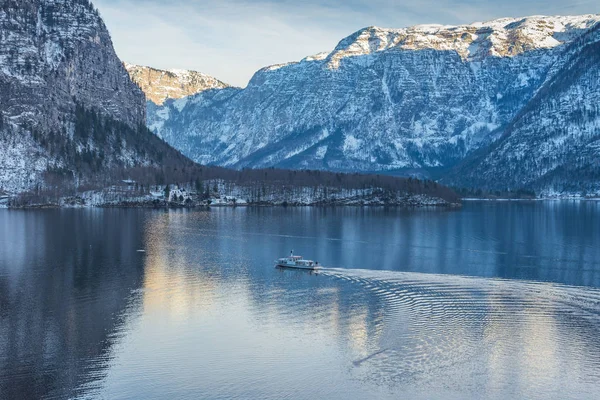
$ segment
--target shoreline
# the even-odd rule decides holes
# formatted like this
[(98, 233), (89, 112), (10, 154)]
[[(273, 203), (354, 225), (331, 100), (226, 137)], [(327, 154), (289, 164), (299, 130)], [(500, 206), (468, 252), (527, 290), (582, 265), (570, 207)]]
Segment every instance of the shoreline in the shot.
[(330, 208), (334, 207), (355, 208), (394, 208), (415, 209), (434, 208), (442, 210), (454, 209), (458, 209), (462, 208), (462, 204), (457, 203), (435, 204), (341, 204), (337, 203), (325, 204), (246, 204), (223, 204), (201, 205), (192, 205), (162, 204), (158, 205), (150, 204), (145, 205), (129, 204), (112, 204), (90, 205), (67, 205), (45, 204), (11, 207), (10, 206), (0, 207), (0, 209), (13, 210), (39, 210), (62, 209), (152, 209), (175, 210), (179, 209), (192, 210), (198, 210), (216, 208), (301, 208), (309, 207), (312, 208)]
[(162, 209), (166, 210), (177, 209), (184, 209), (188, 210), (218, 208), (239, 208), (258, 207), (267, 208), (271, 207), (296, 208), (305, 207), (318, 208), (341, 207), (372, 208), (395, 208), (414, 209), (435, 208), (441, 210), (452, 210), (461, 209), (465, 203), (487, 202), (492, 203), (497, 202), (501, 203), (512, 202), (537, 202), (550, 201), (554, 202), (571, 201), (600, 202), (600, 198), (570, 197), (545, 197), (547, 198), (524, 199), (498, 198), (489, 199), (483, 198), (463, 198), (460, 203), (451, 203), (436, 199), (430, 202), (409, 201), (403, 202), (389, 202), (377, 201), (365, 202), (345, 201), (338, 199), (327, 202), (320, 201), (311, 203), (293, 202), (264, 202), (258, 203), (236, 202), (217, 202), (211, 203), (205, 202), (186, 204), (171, 202), (127, 201), (90, 204), (61, 204), (53, 203), (12, 206), (6, 203), (0, 205), (0, 210), (35, 210), (58, 209), (134, 209)]
[(482, 201), (492, 202), (496, 201), (501, 202), (513, 201), (518, 202), (523, 202), (546, 201), (600, 201), (600, 198), (596, 197), (548, 197), (525, 199), (501, 198), (462, 198), (461, 201), (466, 202), (478, 202), (476, 201), (484, 202)]
[(213, 202), (206, 201), (186, 203), (157, 201), (140, 201), (138, 200), (100, 203), (68, 202), (64, 198), (62, 203), (50, 203), (13, 206), (7, 202), (0, 204), (0, 209), (15, 210), (71, 209), (91, 209), (95, 208), (104, 209), (113, 208), (130, 209), (134, 208), (145, 209), (208, 209), (212, 208), (269, 207), (297, 208), (302, 207), (322, 208), (333, 207), (370, 207), (417, 209), (422, 208), (436, 208), (442, 210), (450, 210), (461, 209), (464, 203), (489, 202), (536, 202), (551, 201), (555, 202), (568, 201), (600, 202), (600, 198), (572, 197), (545, 197), (543, 198), (522, 199), (504, 198), (463, 198), (460, 203), (452, 203), (439, 199), (428, 198), (426, 202), (423, 198), (418, 200), (409, 198), (404, 201), (385, 202), (379, 199), (368, 201), (357, 201), (353, 199), (333, 199), (329, 201), (321, 201), (308, 203), (300, 202), (267, 202), (253, 203), (234, 201), (224, 201), (217, 199)]
[(96, 191), (89, 191), (74, 195), (61, 196), (60, 194), (46, 197), (35, 195), (15, 195), (4, 202), (5, 207), (13, 209), (76, 208), (184, 208), (233, 207), (327, 207), (334, 206), (375, 207), (397, 207), (408, 208), (427, 207), (456, 208), (462, 206), (462, 202), (456, 197), (448, 197), (411, 193), (389, 193), (382, 190), (356, 191), (339, 191), (328, 194), (314, 193), (304, 187), (295, 192), (283, 191), (261, 195), (236, 189), (215, 187), (214, 194), (210, 196), (182, 188), (173, 189), (169, 191), (159, 190), (145, 194), (130, 190)]

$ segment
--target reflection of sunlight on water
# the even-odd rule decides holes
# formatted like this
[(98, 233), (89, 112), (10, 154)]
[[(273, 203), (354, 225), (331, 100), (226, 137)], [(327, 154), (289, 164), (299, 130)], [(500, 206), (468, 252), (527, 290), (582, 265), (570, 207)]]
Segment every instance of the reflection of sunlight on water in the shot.
[(349, 342), (352, 349), (355, 353), (364, 352), (367, 348), (369, 336), (368, 335), (367, 322), (368, 314), (366, 308), (364, 307), (358, 310), (354, 309), (352, 314), (349, 318)]
[[(188, 345), (202, 341), (203, 362), (194, 367), (204, 372), (210, 363), (212, 370), (231, 376), (231, 370), (237, 370), (245, 382), (252, 375), (239, 369), (246, 364), (242, 360), (237, 367), (231, 365), (232, 357), (251, 360), (255, 369), (287, 380), (291, 379), (285, 371), (275, 372), (271, 369), (278, 364), (291, 364), (297, 369), (296, 374), (305, 374), (307, 379), (315, 379), (317, 375), (325, 375), (323, 368), (331, 368), (338, 352), (349, 353), (347, 365), (357, 356), (366, 354), (377, 330), (370, 326), (377, 317), (378, 310), (369, 308), (365, 301), (342, 305), (345, 293), (340, 292), (340, 285), (322, 285), (315, 276), (289, 271), (276, 271), (270, 265), (267, 276), (273, 275), (277, 278), (266, 287), (260, 276), (249, 277), (247, 270), (235, 256), (224, 257), (220, 249), (231, 244), (219, 243), (231, 239), (219, 237), (199, 238), (191, 230), (179, 230), (180, 222), (173, 222), (173, 218), (161, 215), (149, 223), (146, 232), (146, 265), (144, 279), (144, 314), (141, 326), (157, 324), (163, 319), (165, 325), (155, 331), (151, 339), (138, 339), (138, 351), (144, 353), (152, 342), (165, 343), (171, 353), (178, 351), (172, 341)], [(246, 254), (243, 241), (236, 250), (238, 254)], [(178, 329), (169, 335), (169, 328)], [(315, 360), (319, 360), (319, 367), (315, 368)], [(135, 336), (143, 336), (143, 332), (137, 332)], [(210, 242), (202, 244), (196, 241)]]
[(144, 280), (144, 306), (145, 312), (151, 312), (156, 309), (167, 309), (172, 316), (179, 316), (183, 319), (189, 316), (190, 309), (208, 309), (214, 304), (217, 288), (217, 281), (206, 273), (201, 276), (202, 270), (191, 271), (186, 268), (184, 260), (179, 257), (169, 257), (173, 252), (168, 250), (159, 243), (153, 242), (149, 246), (152, 250), (148, 251)]
[[(453, 382), (451, 386), (464, 393), (471, 391), (474, 395), (482, 388), (492, 397), (505, 395), (512, 392), (518, 397), (549, 398), (567, 396), (573, 391), (597, 390), (597, 383), (582, 383), (579, 377), (598, 373), (598, 363), (593, 362), (599, 354), (597, 331), (600, 320), (600, 291), (547, 284), (408, 273), (330, 269), (322, 273), (359, 285), (384, 300), (386, 315), (378, 348), (356, 362), (364, 379), (396, 385), (428, 388), (436, 393), (440, 382)], [(592, 370), (585, 371), (584, 366), (595, 365)], [(588, 345), (582, 345), (582, 337)]]
[[(557, 350), (559, 338), (556, 327), (557, 321), (554, 315), (555, 310), (547, 309), (550, 304), (542, 298), (537, 297), (538, 293), (524, 290), (520, 294), (524, 299), (514, 298), (509, 304), (505, 299), (489, 297), (489, 316), (484, 327), (484, 333), (485, 341), (488, 345), (487, 356), (487, 365), (489, 372), (488, 390), (500, 390), (508, 386), (511, 381), (515, 387), (515, 393), (527, 394), (526, 397), (534, 396), (541, 391), (547, 390), (562, 377), (558, 367), (561, 356)], [(506, 291), (508, 295), (511, 291), (509, 287)]]
[[(539, 204), (533, 212), (524, 205), (493, 206), (488, 213), (475, 205), (455, 213), (430, 213), (356, 209), (224, 209), (207, 212), (126, 210), (17, 212), (0, 215), (0, 230), (9, 245), (0, 248), (0, 339), (0, 397), (20, 398), (9, 394), (27, 392), (26, 398), (66, 398), (80, 394), (85, 398), (290, 398), (367, 399), (374, 398), (539, 399), (598, 398), (600, 389), (600, 290), (525, 281), (461, 277), (456, 274), (547, 280), (600, 287), (597, 210)], [(271, 260), (293, 249), (325, 264), (447, 273), (443, 275), (367, 270), (326, 270), (320, 275), (274, 270)]]
[[(210, 393), (214, 397), (243, 397), (250, 386), (259, 394), (276, 393), (282, 397), (289, 393), (303, 393), (303, 398), (396, 397), (401, 392), (411, 398), (440, 398), (429, 394), (442, 394), (448, 398), (507, 398), (511, 397), (568, 398), (570, 393), (597, 393), (597, 382), (582, 377), (598, 376), (598, 338), (591, 333), (598, 331), (600, 291), (548, 284), (404, 272), (328, 269), (318, 276), (299, 271), (276, 271), (269, 261), (289, 246), (291, 235), (280, 235), (283, 245), (259, 234), (246, 235), (245, 211), (219, 210), (216, 214), (175, 212), (156, 214), (147, 224), (143, 302), (143, 313), (140, 324), (125, 341), (112, 376), (119, 380), (125, 373), (122, 368), (141, 368), (155, 392), (170, 398), (174, 393), (164, 392), (157, 386), (172, 387), (172, 382), (184, 382), (199, 397)], [(361, 242), (356, 230), (346, 237), (354, 243)], [(339, 251), (338, 241), (322, 249)], [(448, 254), (441, 251), (428, 257), (443, 259)], [(393, 258), (401, 257), (396, 249)]]
[[(524, 388), (530, 391), (530, 395), (534, 395), (540, 387), (545, 386), (544, 381), (549, 385), (560, 379), (560, 375), (559, 361), (561, 356), (558, 351), (558, 345), (559, 345), (556, 325), (558, 321), (552, 316), (543, 316), (541, 321), (530, 313), (526, 313), (524, 317), (523, 326), (523, 356), (519, 363), (519, 369), (526, 371), (531, 371), (534, 373), (525, 375)], [(571, 368), (575, 366), (571, 364)]]
[[(192, 228), (182, 229), (182, 225), (189, 225), (178, 215), (173, 216), (169, 214), (153, 219), (148, 225), (146, 231), (146, 266), (144, 280), (144, 313), (167, 312), (170, 318), (189, 319), (192, 315), (215, 309), (237, 305), (239, 313), (249, 310), (255, 314), (254, 318), (271, 329), (282, 330), (295, 329), (294, 337), (302, 333), (316, 335), (320, 338), (338, 336), (345, 331), (346, 343), (358, 354), (365, 353), (369, 336), (368, 321), (371, 317), (365, 304), (352, 304), (352, 313), (340, 309), (339, 287), (321, 287), (311, 292), (290, 292), (288, 288), (270, 289), (266, 296), (262, 294), (257, 298), (251, 290), (262, 291), (266, 288), (249, 281), (247, 277), (236, 270), (228, 277), (223, 274), (224, 265), (212, 265), (216, 260), (210, 249), (199, 245), (190, 248), (183, 237), (198, 239)], [(218, 242), (230, 242), (228, 237), (214, 236)], [(305, 274), (301, 272), (293, 278), (306, 280)], [(231, 245), (227, 243), (216, 245), (216, 249)], [(228, 259), (234, 264), (239, 261), (233, 256)], [(237, 250), (242, 254), (246, 252)]]

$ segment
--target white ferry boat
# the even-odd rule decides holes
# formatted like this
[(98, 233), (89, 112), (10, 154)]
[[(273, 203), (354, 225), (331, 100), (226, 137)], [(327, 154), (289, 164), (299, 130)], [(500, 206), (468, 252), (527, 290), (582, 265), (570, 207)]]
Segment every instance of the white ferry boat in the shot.
[(284, 268), (301, 269), (314, 271), (319, 270), (322, 268), (317, 262), (310, 260), (305, 260), (300, 256), (295, 256), (292, 251), (289, 257), (281, 258), (275, 261), (276, 267), (279, 268)]

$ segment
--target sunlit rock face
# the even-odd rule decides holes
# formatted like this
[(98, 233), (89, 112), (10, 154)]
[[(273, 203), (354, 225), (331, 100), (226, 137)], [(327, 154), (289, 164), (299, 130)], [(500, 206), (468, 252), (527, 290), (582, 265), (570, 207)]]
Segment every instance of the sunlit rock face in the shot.
[(196, 161), (233, 167), (263, 167), (310, 168), (343, 171), (445, 171), (461, 162), (470, 154), (495, 142), (546, 82), (561, 71), (556, 65), (575, 43), (590, 32), (600, 19), (598, 15), (567, 17), (534, 17), (519, 19), (505, 19), (456, 27), (431, 25), (401, 29), (365, 28), (342, 40), (333, 51), (306, 58), (302, 61), (267, 67), (257, 72), (245, 89), (230, 88), (206, 91), (183, 99), (166, 101), (161, 107), (149, 103), (148, 124), (158, 135)]
[(158, 105), (162, 105), (166, 99), (178, 99), (192, 95), (211, 89), (220, 89), (230, 87), (225, 83), (220, 81), (208, 75), (199, 72), (186, 70), (162, 70), (149, 67), (141, 66), (125, 63), (124, 65), (133, 81), (139, 85), (146, 95), (147, 99)]

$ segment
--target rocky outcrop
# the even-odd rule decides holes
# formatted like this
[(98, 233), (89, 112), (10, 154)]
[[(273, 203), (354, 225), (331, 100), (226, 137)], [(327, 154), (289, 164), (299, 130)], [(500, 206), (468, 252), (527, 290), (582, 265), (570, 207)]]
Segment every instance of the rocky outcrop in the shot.
[(29, 123), (43, 130), (62, 127), (62, 119), (74, 112), (76, 102), (93, 107), (97, 112), (136, 127), (145, 120), (145, 104), (142, 91), (132, 82), (114, 51), (109, 33), (94, 7), (88, 0), (2, 0), (0, 7), (0, 30), (2, 37), (0, 48), (0, 78), (2, 93), (0, 104), (4, 117), (16, 123)]
[(157, 105), (162, 105), (166, 99), (178, 99), (192, 95), (211, 89), (222, 89), (230, 86), (225, 83), (220, 81), (208, 75), (196, 71), (180, 70), (161, 70), (153, 68), (124, 63), (125, 67), (130, 75), (131, 79), (138, 84), (146, 95), (147, 99)]
[(146, 113), (144, 93), (130, 79), (127, 72), (115, 53), (109, 33), (98, 13), (88, 0), (1, 0), (0, 6), (0, 142), (6, 150), (0, 157), (0, 188), (12, 191), (21, 191), (45, 184), (48, 171), (77, 183), (96, 171), (108, 168), (118, 168), (157, 163), (157, 155), (164, 158), (178, 157), (177, 153), (144, 129)]

